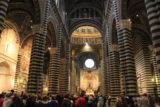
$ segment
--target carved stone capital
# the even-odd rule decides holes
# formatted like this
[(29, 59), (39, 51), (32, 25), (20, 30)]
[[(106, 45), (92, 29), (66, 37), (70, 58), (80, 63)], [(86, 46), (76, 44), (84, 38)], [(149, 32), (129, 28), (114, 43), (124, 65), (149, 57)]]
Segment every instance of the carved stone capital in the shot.
[(52, 55), (56, 52), (56, 48), (50, 47), (48, 48), (51, 55)]
[(111, 47), (111, 51), (114, 52), (118, 52), (119, 51), (118, 46), (117, 44), (112, 44)]
[(36, 32), (40, 32), (40, 27), (41, 29), (40, 24), (35, 24), (37, 25), (32, 25), (32, 28), (31, 26), (33, 34), (38, 33)]
[(153, 45), (149, 45), (148, 47), (149, 49), (152, 53), (154, 56), (156, 53), (156, 51)]
[(131, 30), (131, 23), (130, 19), (121, 19), (120, 22), (120, 28), (123, 29), (127, 28), (127, 29)]

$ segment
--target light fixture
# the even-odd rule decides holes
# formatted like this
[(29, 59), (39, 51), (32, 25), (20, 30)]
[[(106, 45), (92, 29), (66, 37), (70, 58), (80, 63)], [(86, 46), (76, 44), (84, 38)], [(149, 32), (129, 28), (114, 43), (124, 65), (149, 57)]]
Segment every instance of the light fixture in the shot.
[(52, 49), (50, 48), (52, 47), (48, 47), (48, 50)]
[(92, 49), (90, 45), (86, 42), (84, 47), (83, 50), (86, 51), (92, 51)]
[(48, 87), (46, 85), (43, 89), (43, 90), (46, 94), (48, 91)]
[(138, 13), (137, 15), (136, 13), (136, 17), (139, 17)]
[(150, 80), (153, 82), (155, 82), (155, 79), (153, 78)]

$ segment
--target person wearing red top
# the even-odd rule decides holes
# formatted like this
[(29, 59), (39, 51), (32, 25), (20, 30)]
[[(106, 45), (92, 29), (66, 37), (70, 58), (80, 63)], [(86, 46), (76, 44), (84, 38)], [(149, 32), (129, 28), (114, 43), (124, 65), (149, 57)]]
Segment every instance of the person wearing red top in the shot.
[(4, 95), (0, 94), (0, 107), (3, 107), (3, 96)]
[(85, 98), (84, 99), (85, 92), (82, 92), (80, 96), (75, 102), (75, 106), (78, 107), (85, 107), (86, 103)]

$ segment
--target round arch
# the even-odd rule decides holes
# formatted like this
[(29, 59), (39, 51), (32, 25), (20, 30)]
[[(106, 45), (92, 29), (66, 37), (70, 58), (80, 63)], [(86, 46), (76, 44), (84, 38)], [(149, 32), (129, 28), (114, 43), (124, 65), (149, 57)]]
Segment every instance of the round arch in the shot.
[(2, 31), (0, 41), (0, 46), (1, 50), (0, 53), (3, 53), (5, 55), (6, 59), (7, 57), (10, 58), (14, 59), (15, 61), (16, 62), (19, 50), (20, 42), (20, 38), (17, 27), (14, 25), (15, 24), (9, 21), (7, 19), (4, 23), (4, 29)]
[(5, 60), (4, 62), (0, 62), (0, 74), (3, 74), (10, 75), (10, 66)]
[(11, 63), (10, 63), (7, 61), (8, 62), (5, 61), (1, 62), (0, 63), (0, 92), (4, 92), (2, 91), (7, 92), (12, 89), (13, 89), (14, 83), (14, 77), (12, 69), (12, 67)]
[(56, 39), (57, 41), (56, 36), (55, 28), (53, 23), (49, 21), (48, 24), (48, 28), (47, 26), (48, 31), (47, 32), (47, 36), (50, 41), (51, 45), (51, 47), (56, 47), (57, 45)]
[[(20, 43), (20, 36), (18, 32), (18, 27), (15, 23), (11, 22), (13, 21), (5, 20), (4, 25), (4, 30), (7, 29), (12, 29), (15, 33), (17, 37), (16, 36), (17, 40), (17, 43)], [(3, 32), (3, 31), (2, 30), (2, 32)]]
[(29, 40), (30, 39), (34, 40), (33, 39), (33, 34), (30, 34), (28, 35), (22, 40), (20, 48), (24, 48), (24, 47)]
[(149, 44), (152, 44), (152, 38), (150, 36), (149, 32), (146, 31), (148, 30), (143, 29), (143, 27), (136, 26), (131, 29), (133, 29), (133, 33), (138, 33), (139, 34), (149, 42)]
[(122, 18), (124, 18), (124, 19), (129, 17), (127, 16), (130, 16), (136, 14), (136, 13), (135, 9), (136, 11), (138, 7), (138, 10), (141, 10), (141, 8), (145, 8), (144, 4), (144, 0), (122, 0), (121, 3), (122, 14)]
[(118, 39), (117, 35), (118, 37), (117, 33), (116, 22), (114, 18), (112, 22), (112, 26), (111, 39), (111, 43), (114, 44), (118, 44)]
[[(41, 17), (40, 18), (41, 13), (39, 3), (39, 1), (35, 0), (29, 0), (26, 2), (22, 1), (21, 3), (17, 2), (19, 1), (13, 0), (11, 1), (9, 2), (11, 2), (10, 7), (8, 10), (8, 14), (12, 13), (13, 14), (21, 11), (22, 12), (26, 13), (30, 15), (33, 21), (33, 23), (38, 24), (36, 23), (40, 23)], [(12, 4), (16, 4), (17, 5), (12, 5)]]
[(97, 28), (95, 29), (99, 29), (98, 30), (101, 34), (103, 37), (103, 30), (100, 28), (102, 28), (101, 24), (93, 20), (89, 19), (83, 19), (85, 20), (80, 20), (76, 22), (70, 26), (70, 30), (69, 34), (71, 35), (77, 28), (84, 26), (91, 26)]

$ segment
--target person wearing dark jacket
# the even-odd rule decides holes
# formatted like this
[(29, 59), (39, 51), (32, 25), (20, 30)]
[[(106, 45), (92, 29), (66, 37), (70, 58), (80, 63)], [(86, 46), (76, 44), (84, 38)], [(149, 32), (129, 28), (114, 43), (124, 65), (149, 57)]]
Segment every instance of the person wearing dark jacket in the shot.
[(49, 107), (49, 104), (48, 97), (44, 96), (42, 101), (40, 101), (37, 105), (37, 107)]
[(10, 107), (24, 107), (22, 100), (16, 95), (15, 95), (12, 100), (12, 103)]
[(62, 104), (62, 106), (60, 107), (71, 107), (72, 106), (71, 101), (69, 98), (69, 94), (66, 94), (64, 97)]
[(26, 103), (26, 107), (36, 107), (36, 97), (35, 96), (31, 96), (27, 99)]
[(60, 107), (58, 106), (58, 102), (55, 97), (55, 96), (52, 96), (52, 99), (49, 105), (49, 107)]
[(3, 101), (4, 99), (3, 94), (0, 94), (0, 107), (3, 107)]

